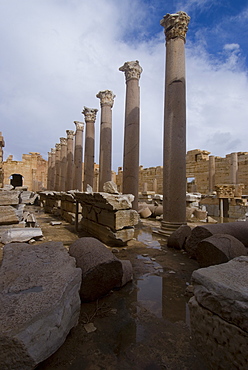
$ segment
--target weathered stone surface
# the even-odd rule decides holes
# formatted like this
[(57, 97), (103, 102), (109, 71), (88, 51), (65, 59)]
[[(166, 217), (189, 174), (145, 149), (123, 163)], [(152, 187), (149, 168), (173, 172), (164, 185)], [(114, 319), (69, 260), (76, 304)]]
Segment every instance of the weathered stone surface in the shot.
[(1, 317), (0, 326), (0, 368), (7, 370), (25, 370), (34, 369), (37, 364), (47, 358), (61, 346), (72, 327), (77, 325), (80, 309), (79, 289), (81, 282), (81, 270), (75, 267), (75, 261), (68, 253), (61, 242), (51, 242), (33, 246), (23, 243), (5, 245), (2, 265), (0, 271), (0, 313)]
[(69, 251), (70, 255), (73, 256), (76, 260), (77, 267), (82, 268), (82, 282), (80, 292), (80, 294), (82, 301), (93, 301), (108, 293), (113, 288), (121, 285), (123, 273), (122, 263), (114, 256), (112, 252), (105, 247), (99, 240), (89, 237), (85, 237), (77, 240), (70, 246)]
[(196, 257), (195, 251), (198, 243), (202, 240), (207, 238), (215, 234), (227, 234), (233, 236), (243, 243), (246, 248), (248, 248), (248, 222), (246, 221), (244, 222), (235, 222), (219, 224), (215, 224), (200, 226), (195, 227), (192, 231), (190, 236), (187, 239), (185, 247), (186, 251), (192, 256), (190, 257)]
[(207, 212), (199, 209), (195, 209), (193, 213), (193, 214), (197, 219), (201, 220), (205, 220), (207, 216)]
[(3, 233), (2, 237), (1, 238), (1, 242), (4, 244), (16, 242), (26, 242), (30, 240), (30, 239), (34, 239), (39, 238), (43, 236), (42, 231), (40, 228), (30, 228), (26, 227), (28, 228), (16, 228), (12, 229), (12, 228)]
[(92, 221), (102, 225), (110, 228), (114, 231), (123, 229), (125, 227), (131, 227), (136, 225), (139, 221), (139, 214), (134, 210), (129, 209), (127, 210), (119, 210), (114, 212), (112, 211), (105, 210), (102, 208), (95, 207), (88, 205), (84, 205), (82, 208), (82, 216)]
[(193, 214), (196, 208), (194, 207), (186, 207), (186, 220), (191, 220)]
[(201, 267), (206, 267), (218, 264), (225, 263), (234, 258), (240, 256), (247, 256), (247, 248), (237, 239), (231, 235), (225, 234), (215, 234), (207, 238), (198, 243), (196, 250), (196, 257), (197, 261)]
[(146, 206), (142, 208), (138, 211), (138, 212), (142, 218), (147, 218), (151, 216), (152, 214), (152, 213), (148, 207)]
[(117, 187), (117, 185), (112, 181), (108, 181), (103, 184), (103, 190), (105, 193), (118, 194), (119, 194)]
[(167, 241), (167, 246), (170, 247), (177, 249), (182, 249), (184, 248), (187, 237), (191, 234), (191, 228), (187, 225), (181, 225), (179, 228), (170, 235)]
[(88, 232), (93, 236), (97, 238), (103, 242), (104, 243), (110, 246), (124, 245), (127, 241), (132, 239), (134, 236), (134, 228), (125, 228), (114, 232), (108, 227), (99, 224), (93, 221), (83, 218), (80, 223), (83, 229)]
[(0, 206), (0, 225), (5, 225), (19, 223), (19, 218), (17, 217), (15, 208), (11, 206)]
[(232, 324), (236, 325), (248, 333), (248, 292), (247, 288), (248, 284), (248, 256), (241, 256), (243, 257), (238, 257), (226, 263), (196, 270), (192, 273), (192, 282), (194, 286), (194, 293), (198, 303), (207, 309), (213, 312)]
[(134, 200), (134, 196), (131, 194), (120, 194), (118, 195), (106, 193), (85, 193), (77, 192), (79, 193), (75, 193), (75, 198), (80, 202), (88, 204), (95, 204), (100, 208), (102, 208), (110, 210), (117, 210), (128, 209), (132, 208), (132, 201)]
[(20, 200), (19, 201), (20, 191), (12, 190), (10, 191), (1, 191), (0, 194), (0, 206), (9, 205), (15, 205), (19, 204)]

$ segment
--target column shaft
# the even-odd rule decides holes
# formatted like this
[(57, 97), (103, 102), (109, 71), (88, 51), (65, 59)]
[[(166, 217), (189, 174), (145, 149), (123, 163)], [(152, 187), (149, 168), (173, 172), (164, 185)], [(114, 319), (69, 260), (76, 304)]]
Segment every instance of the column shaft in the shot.
[(73, 121), (76, 125), (75, 141), (74, 156), (74, 189), (81, 191), (82, 191), (82, 157), (83, 149), (82, 145), (83, 139), (83, 134), (84, 124), (83, 122)]
[(74, 167), (73, 148), (73, 141), (74, 133), (72, 130), (68, 130), (66, 131), (67, 135), (67, 159), (66, 178), (66, 190), (72, 190), (73, 188), (73, 175), (74, 177), (73, 171)]
[(60, 162), (60, 191), (65, 191), (66, 174), (67, 162), (67, 139), (65, 138), (60, 138), (61, 143)]
[(233, 184), (237, 184), (238, 182), (238, 154), (236, 153), (231, 153), (230, 171), (230, 183)]
[(56, 144), (55, 147), (56, 147), (55, 162), (55, 190), (57, 191), (61, 190), (59, 189), (60, 183), (60, 154), (61, 148), (60, 144)]
[(50, 184), (51, 190), (55, 190), (55, 158), (56, 152), (54, 148), (52, 148), (51, 151), (51, 171)]
[(211, 194), (214, 190), (215, 186), (215, 156), (211, 155), (210, 157), (209, 155), (209, 191)]

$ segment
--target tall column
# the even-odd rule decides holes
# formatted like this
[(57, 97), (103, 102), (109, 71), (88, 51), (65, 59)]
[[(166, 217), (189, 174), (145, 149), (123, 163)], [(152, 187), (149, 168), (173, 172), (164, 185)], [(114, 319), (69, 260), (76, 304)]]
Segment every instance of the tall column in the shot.
[(138, 210), (138, 200), (139, 178), (139, 147), (140, 125), (140, 94), (139, 81), (142, 71), (139, 61), (133, 61), (129, 62), (125, 62), (123, 66), (118, 69), (125, 73), (126, 83), (126, 95), (125, 118), (124, 141), (123, 171), (123, 193), (132, 193), (135, 197), (133, 204), (133, 209)]
[(74, 122), (76, 126), (75, 138), (74, 159), (74, 189), (77, 190), (82, 191), (82, 157), (83, 149), (82, 145), (83, 141), (83, 138), (84, 122), (75, 121)]
[(55, 190), (55, 158), (56, 152), (55, 148), (51, 148), (51, 171), (50, 182), (50, 186), (51, 190)]
[(65, 191), (66, 174), (67, 156), (67, 139), (63, 137), (61, 137), (60, 140), (61, 147), (60, 158), (60, 191)]
[(73, 188), (73, 169), (74, 165), (73, 150), (73, 145), (74, 131), (72, 130), (66, 130), (67, 136), (67, 159), (66, 178), (66, 190), (72, 190)]
[(231, 153), (230, 171), (230, 183), (233, 184), (237, 184), (238, 182), (238, 154), (236, 153)]
[(93, 189), (94, 181), (94, 150), (95, 132), (94, 123), (95, 125), (96, 115), (98, 109), (96, 109), (84, 107), (83, 113), (85, 117), (86, 127), (85, 145), (84, 168), (84, 181), (83, 188), (85, 192), (87, 188), (88, 183)]
[(55, 145), (56, 150), (55, 157), (55, 190), (58, 191), (60, 190), (60, 158), (61, 145), (58, 143), (56, 144)]
[(215, 183), (215, 156), (211, 155), (210, 157), (209, 155), (209, 193), (212, 193), (214, 191)]
[(101, 111), (100, 137), (100, 142), (99, 165), (99, 191), (103, 191), (103, 184), (108, 181), (111, 181), (112, 177), (111, 166), (112, 168), (112, 109), (114, 101), (115, 96), (112, 91), (108, 90), (104, 90), (106, 91), (101, 91), (95, 96), (100, 99)]
[(168, 14), (162, 19), (160, 23), (164, 28), (166, 39), (166, 59), (165, 82), (164, 129), (164, 148), (163, 171), (163, 210), (162, 233), (168, 236), (181, 225), (186, 223), (186, 104), (185, 81), (185, 39), (190, 17), (184, 12), (179, 12), (175, 14)]
[(48, 160), (47, 175), (47, 189), (50, 190), (51, 190), (51, 152), (48, 152)]

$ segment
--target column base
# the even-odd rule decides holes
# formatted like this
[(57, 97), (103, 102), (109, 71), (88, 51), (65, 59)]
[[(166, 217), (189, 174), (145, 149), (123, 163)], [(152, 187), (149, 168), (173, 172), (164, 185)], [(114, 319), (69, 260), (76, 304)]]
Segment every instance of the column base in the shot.
[(187, 225), (187, 222), (183, 222), (177, 223), (162, 221), (161, 224), (161, 229), (158, 230), (158, 233), (163, 236), (168, 238), (168, 237), (182, 225)]

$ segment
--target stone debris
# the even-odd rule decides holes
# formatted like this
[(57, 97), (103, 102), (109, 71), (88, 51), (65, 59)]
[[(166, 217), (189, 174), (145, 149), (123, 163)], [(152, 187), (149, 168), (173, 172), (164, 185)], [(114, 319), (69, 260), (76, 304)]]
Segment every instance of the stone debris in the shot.
[(215, 234), (198, 243), (196, 250), (196, 259), (200, 267), (206, 267), (218, 264), (225, 263), (234, 258), (240, 256), (247, 256), (248, 249), (237, 239), (231, 235), (225, 234)]
[(107, 181), (109, 182), (105, 182), (103, 186), (103, 192), (113, 194), (119, 194), (116, 183), (112, 181)]
[(0, 206), (0, 225), (6, 225), (15, 224), (19, 223), (19, 219), (16, 213), (16, 212), (15, 208), (10, 205), (6, 205), (8, 206)]
[(8, 244), (4, 246), (2, 265), (0, 271), (0, 314), (1, 318), (0, 325), (0, 369), (29, 370), (33, 369), (57, 350), (62, 345), (71, 329), (77, 325), (80, 311), (80, 305), (79, 290), (81, 282), (81, 270), (75, 267), (75, 260), (68, 253), (61, 242), (53, 242), (32, 246), (25, 243)]
[(91, 333), (97, 330), (97, 329), (94, 325), (93, 323), (86, 323), (88, 324), (84, 324), (84, 328), (87, 333)]
[(19, 242), (24, 243), (22, 242), (27, 242), (31, 239), (35, 239), (40, 238), (43, 236), (42, 231), (40, 228), (30, 228), (27, 227), (23, 228), (13, 228), (9, 229), (2, 234), (1, 238), (1, 242), (4, 244)]
[(62, 221), (51, 221), (50, 224), (52, 226), (61, 225), (62, 223)]
[(84, 237), (75, 241), (69, 248), (69, 252), (76, 260), (77, 267), (80, 267), (82, 271), (82, 282), (80, 290), (80, 294), (82, 302), (89, 301), (93, 301), (105, 295), (114, 288), (123, 286), (130, 279), (132, 274), (131, 269), (131, 265), (129, 261), (125, 262), (119, 260), (103, 243), (96, 239), (91, 237)]
[(223, 264), (200, 269), (193, 272), (192, 277), (192, 282), (194, 286), (194, 295), (189, 302), (192, 334), (196, 345), (198, 349), (210, 362), (211, 368), (217, 369), (229, 369), (231, 364), (238, 369), (248, 369), (248, 363), (247, 351), (248, 345), (248, 293), (247, 289), (248, 283), (248, 256), (242, 256)]

